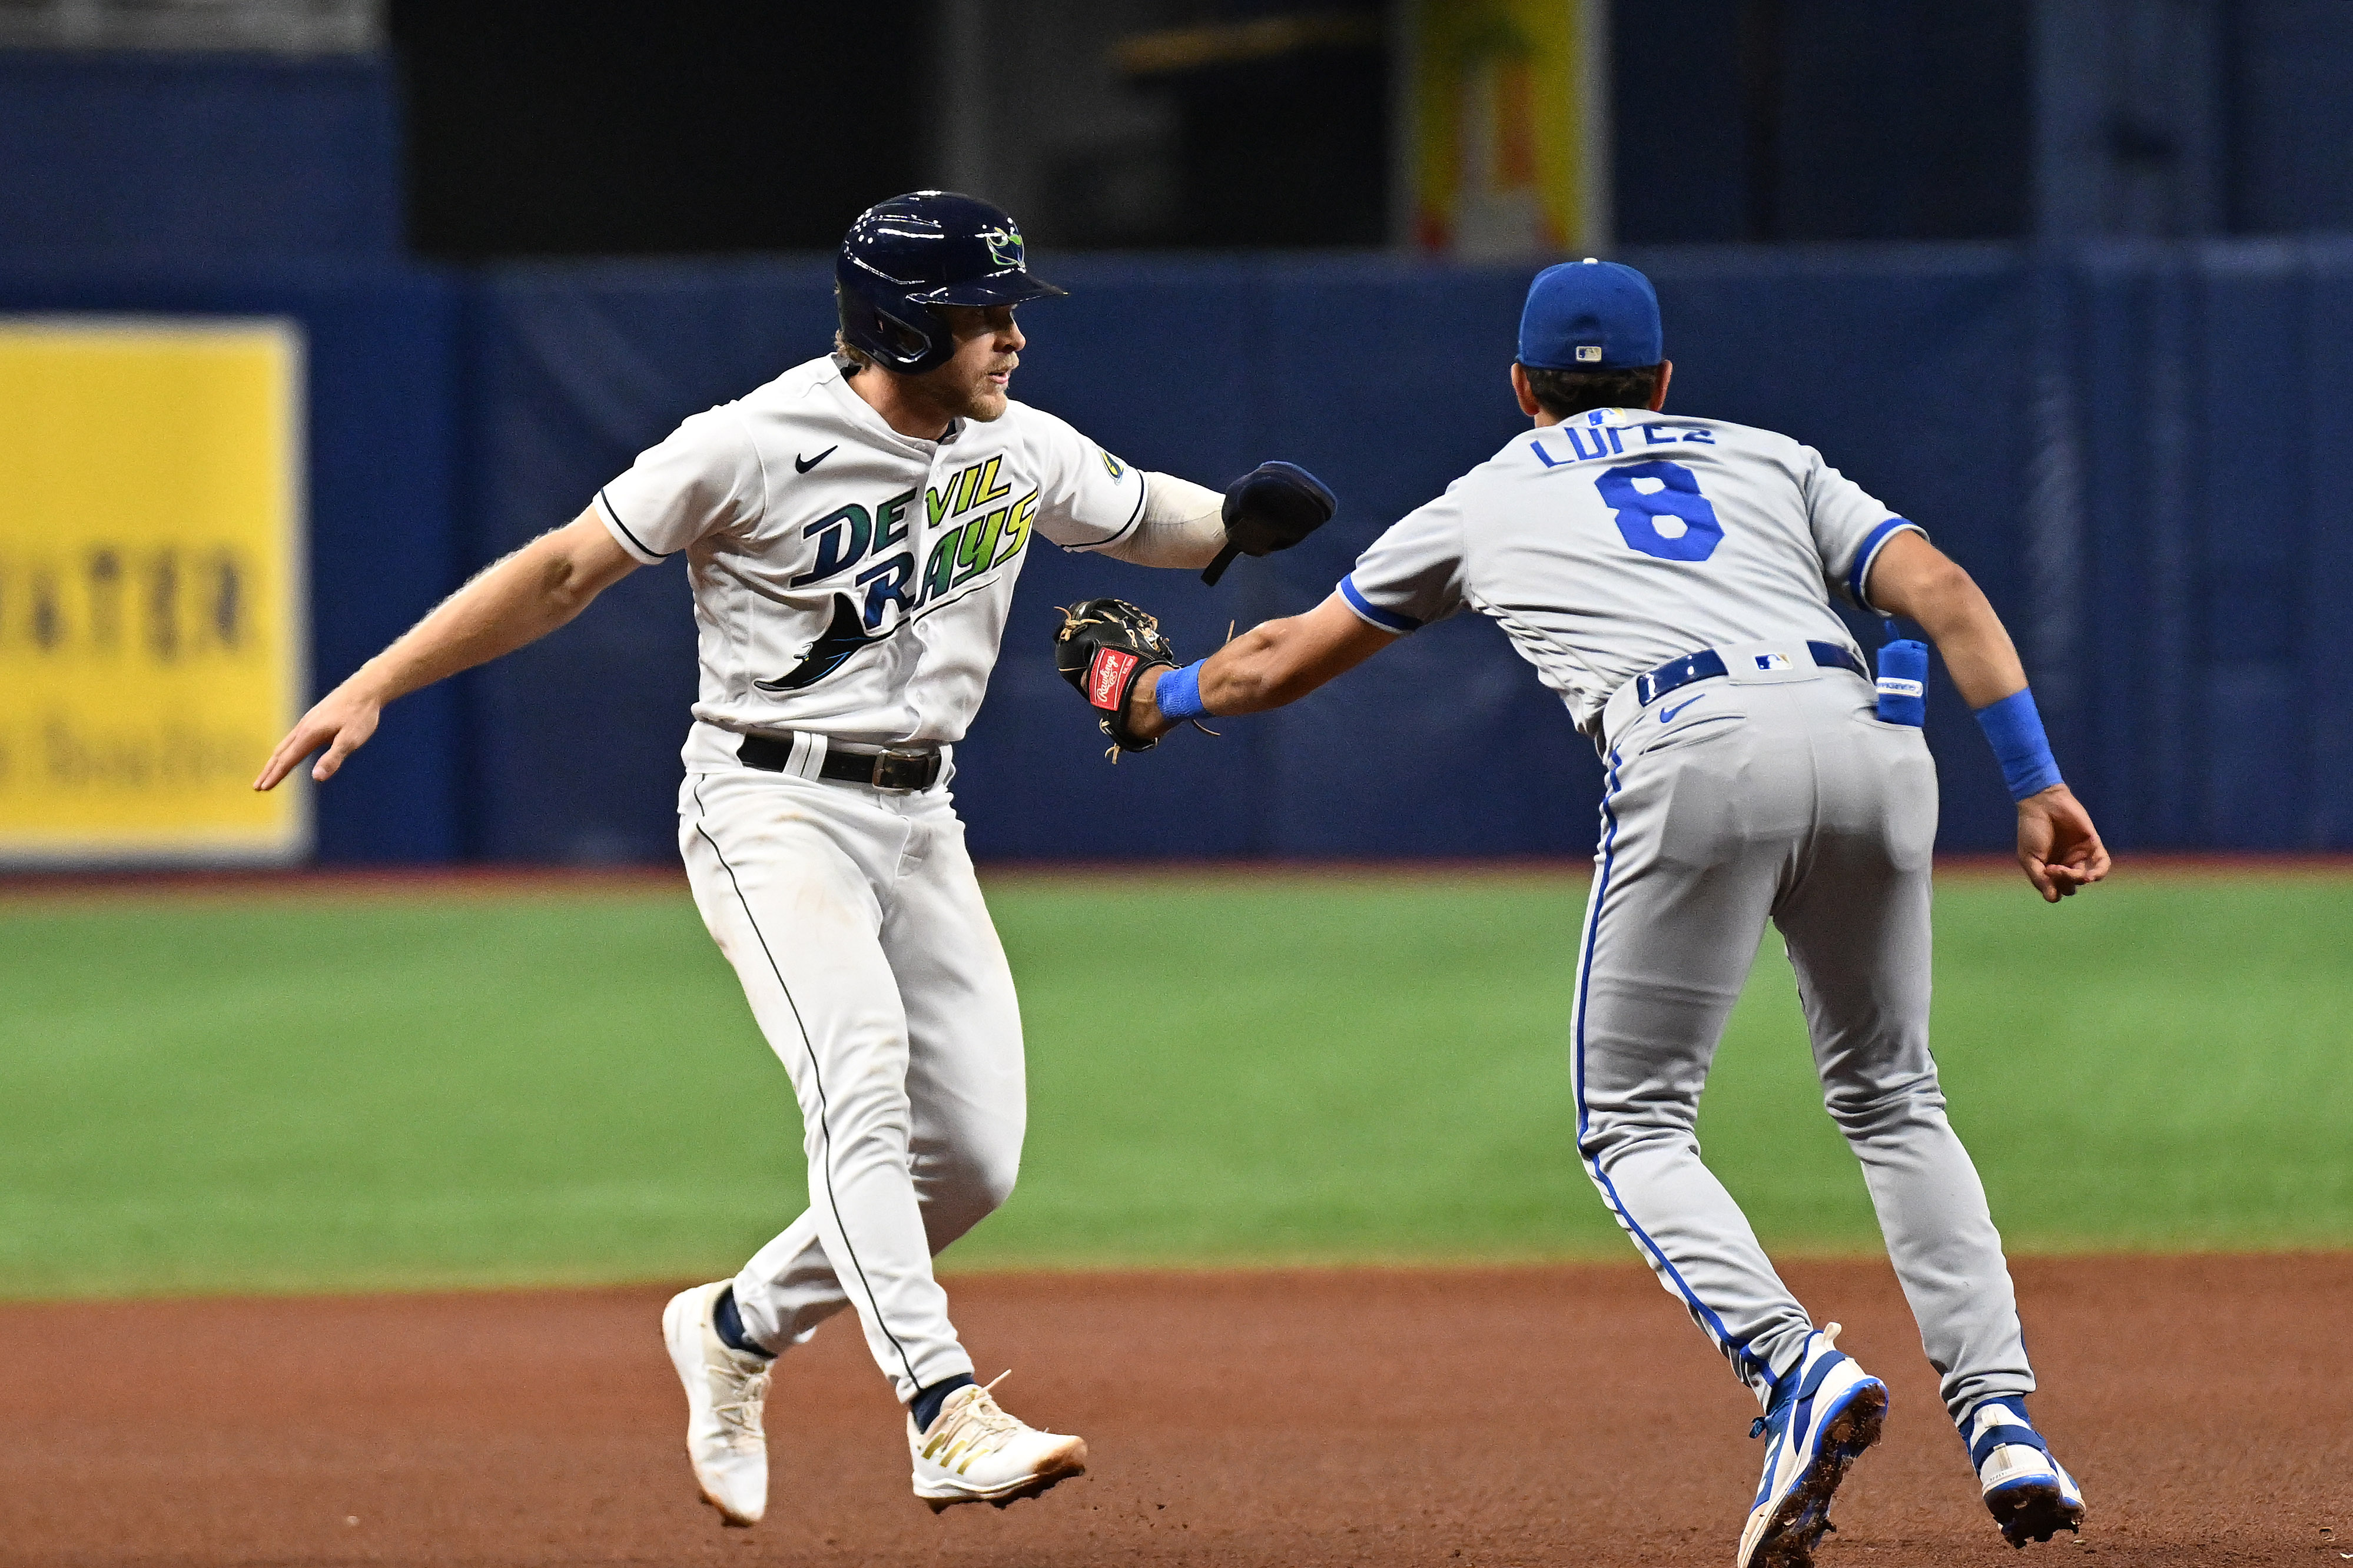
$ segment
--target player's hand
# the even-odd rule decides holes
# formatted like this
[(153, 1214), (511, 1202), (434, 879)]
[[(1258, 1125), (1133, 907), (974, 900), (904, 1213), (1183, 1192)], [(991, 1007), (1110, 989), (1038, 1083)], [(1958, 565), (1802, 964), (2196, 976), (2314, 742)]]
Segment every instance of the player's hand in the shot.
[(1259, 557), (1296, 545), (1331, 519), (1337, 507), (1333, 492), (1306, 469), (1284, 461), (1268, 461), (1228, 486), (1222, 509), (1227, 543), (1202, 575), (1205, 583), (1214, 584), (1239, 552)]
[(2088, 813), (2063, 783), (2018, 802), (2017, 856), (2027, 878), (2046, 900), (2052, 903), (2105, 878), (2112, 863)]
[(344, 758), (368, 740), (377, 728), (382, 703), (372, 695), (347, 682), (317, 703), (281, 741), (253, 784), (255, 791), (271, 790), (310, 754), (323, 745), (328, 749), (311, 769), (312, 780), (322, 783), (335, 775)]
[(1160, 678), (1177, 668), (1172, 664), (1151, 664), (1141, 670), (1133, 683), (1122, 713), (1121, 725), (1129, 735), (1147, 742), (1155, 741), (1176, 728), (1176, 723), (1160, 715), (1156, 701), (1156, 691)]

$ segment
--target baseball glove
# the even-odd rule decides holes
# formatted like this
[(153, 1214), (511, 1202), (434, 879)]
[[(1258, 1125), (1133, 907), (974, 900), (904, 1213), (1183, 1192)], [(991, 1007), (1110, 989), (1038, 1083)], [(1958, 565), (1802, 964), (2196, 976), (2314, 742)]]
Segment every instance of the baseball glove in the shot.
[(1258, 557), (1298, 544), (1333, 517), (1337, 506), (1333, 492), (1303, 468), (1287, 462), (1269, 460), (1227, 487), (1222, 512), (1228, 542), (1202, 575), (1205, 584), (1215, 584), (1239, 552)]
[(1066, 608), (1054, 642), (1057, 669), (1091, 705), (1101, 711), (1100, 729), (1113, 741), (1115, 752), (1145, 752), (1157, 744), (1157, 738), (1140, 738), (1126, 727), (1126, 704), (1135, 681), (1145, 669), (1157, 665), (1176, 666), (1180, 661), (1154, 616), (1125, 601), (1106, 597), (1082, 601)]

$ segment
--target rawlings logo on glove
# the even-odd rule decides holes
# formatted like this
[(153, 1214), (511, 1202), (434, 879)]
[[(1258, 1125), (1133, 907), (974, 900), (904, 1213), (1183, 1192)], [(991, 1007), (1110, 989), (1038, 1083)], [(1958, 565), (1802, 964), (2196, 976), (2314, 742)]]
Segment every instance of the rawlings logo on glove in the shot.
[(1109, 711), (1123, 710), (1132, 678), (1140, 660), (1139, 655), (1103, 647), (1095, 652), (1085, 683), (1087, 700), (1094, 707)]
[(1103, 716), (1098, 724), (1120, 752), (1150, 750), (1158, 740), (1138, 736), (1126, 724), (1126, 710), (1134, 684), (1145, 671), (1156, 666), (1176, 666), (1179, 658), (1154, 616), (1134, 605), (1114, 598), (1096, 598), (1069, 606), (1056, 633), (1055, 655), (1058, 672)]

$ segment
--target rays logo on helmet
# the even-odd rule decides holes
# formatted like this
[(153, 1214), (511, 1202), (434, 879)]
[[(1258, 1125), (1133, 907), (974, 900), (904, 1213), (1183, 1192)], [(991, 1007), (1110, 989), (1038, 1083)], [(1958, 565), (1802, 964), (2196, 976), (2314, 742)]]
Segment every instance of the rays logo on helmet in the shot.
[(1024, 266), (1024, 243), (1018, 228), (1009, 226), (983, 230), (979, 237), (984, 240), (994, 261), (1000, 267), (1018, 268)]
[(835, 258), (835, 275), (843, 341), (892, 372), (919, 375), (947, 363), (957, 342), (939, 307), (1009, 308), (1064, 291), (1028, 273), (1021, 231), (1012, 217), (998, 206), (959, 193), (918, 190), (875, 205), (853, 221)]

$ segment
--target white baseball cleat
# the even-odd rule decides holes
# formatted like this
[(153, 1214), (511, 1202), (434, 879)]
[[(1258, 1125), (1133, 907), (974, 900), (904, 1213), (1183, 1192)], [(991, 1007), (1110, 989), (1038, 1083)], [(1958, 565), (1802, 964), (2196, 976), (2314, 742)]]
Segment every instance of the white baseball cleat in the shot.
[(910, 1414), (907, 1431), (913, 1461), (913, 1482), (915, 1495), (935, 1513), (959, 1503), (987, 1501), (1002, 1509), (1016, 1500), (1038, 1496), (1061, 1481), (1084, 1473), (1087, 1450), (1083, 1438), (1035, 1430), (1003, 1410), (993, 1398), (994, 1381), (987, 1386), (967, 1385), (949, 1394), (932, 1426), (919, 1433)]
[(2059, 1529), (2079, 1533), (2085, 1509), (2080, 1488), (2050, 1452), (2047, 1445), (2028, 1418), (2021, 1397), (2008, 1396), (1984, 1401), (1973, 1407), (1961, 1429), (1980, 1479), (1982, 1498), (2007, 1542), (2021, 1550), (2029, 1539), (2047, 1542)]
[(717, 1510), (727, 1526), (749, 1527), (764, 1517), (767, 1496), (767, 1453), (762, 1414), (774, 1360), (731, 1349), (718, 1336), (712, 1318), (715, 1304), (733, 1281), (721, 1281), (684, 1290), (670, 1301), (663, 1314), (664, 1340), (685, 1390), (689, 1407), (687, 1450), (703, 1500)]
[(1790, 1390), (1752, 1429), (1752, 1436), (1771, 1435), (1759, 1489), (1739, 1543), (1736, 1568), (1810, 1568), (1814, 1546), (1831, 1526), (1827, 1516), (1833, 1495), (1853, 1460), (1878, 1440), (1888, 1405), (1887, 1389), (1833, 1346), (1841, 1326), (1834, 1322), (1809, 1336), (1801, 1360), (1789, 1374)]

